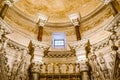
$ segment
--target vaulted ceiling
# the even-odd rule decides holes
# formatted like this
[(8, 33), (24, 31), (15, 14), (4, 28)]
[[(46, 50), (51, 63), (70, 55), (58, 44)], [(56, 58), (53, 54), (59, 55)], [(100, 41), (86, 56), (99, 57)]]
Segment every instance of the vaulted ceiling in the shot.
[(38, 13), (42, 13), (48, 16), (49, 17), (49, 21), (51, 22), (55, 22), (59, 23), (61, 22), (65, 22), (69, 20), (68, 17), (68, 15), (72, 13), (79, 12), (82, 17), (87, 15), (89, 14), (97, 8), (102, 2), (101, 0), (36, 0), (38, 1), (34, 0), (20, 0), (15, 6), (23, 12), (32, 17), (36, 17)]
[(101, 28), (103, 30), (105, 30), (101, 27), (105, 26), (106, 22), (110, 22), (112, 20), (114, 12), (111, 5), (107, 5), (103, 4), (102, 0), (20, 0), (13, 5), (15, 6), (10, 7), (6, 15), (5, 21), (6, 19), (6, 21), (11, 27), (14, 31), (32, 38), (36, 39), (38, 34), (38, 27), (36, 24), (35, 20), (38, 16), (39, 13), (41, 13), (49, 17), (49, 18), (43, 29), (43, 41), (51, 42), (52, 34), (54, 32), (65, 32), (67, 37), (67, 41), (75, 41), (76, 39), (75, 29), (68, 16), (69, 15), (76, 12), (80, 13), (81, 18), (80, 27), (81, 34), (84, 38), (86, 35), (88, 36), (97, 30)]

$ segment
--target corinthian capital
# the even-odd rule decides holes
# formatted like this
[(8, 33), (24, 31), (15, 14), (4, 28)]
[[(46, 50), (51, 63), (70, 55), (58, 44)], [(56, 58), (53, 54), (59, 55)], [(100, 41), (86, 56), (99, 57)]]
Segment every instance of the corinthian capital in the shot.
[(80, 72), (84, 71), (88, 71), (89, 69), (88, 64), (88, 60), (86, 58), (85, 60), (81, 60), (80, 63)]
[(85, 60), (86, 58), (86, 49), (88, 41), (87, 39), (82, 39), (81, 41), (77, 41), (69, 44), (72, 49), (75, 50), (78, 61)]
[(50, 46), (50, 45), (44, 42), (40, 42), (36, 40), (33, 40), (32, 43), (32, 47), (34, 48), (33, 55), (34, 55), (32, 59), (32, 62), (37, 62), (41, 63), (42, 61), (43, 55), (44, 57), (44, 52), (48, 50)]
[(36, 17), (35, 23), (36, 21), (38, 25), (44, 27), (44, 26), (46, 23), (48, 19), (48, 16), (42, 14), (38, 14), (37, 19)]
[(35, 72), (40, 73), (40, 70), (41, 66), (40, 68), (41, 64), (39, 62), (37, 63), (32, 63), (31, 66), (31, 72)]
[(74, 26), (80, 26), (80, 17), (79, 13), (76, 13), (69, 15), (69, 17), (71, 21)]

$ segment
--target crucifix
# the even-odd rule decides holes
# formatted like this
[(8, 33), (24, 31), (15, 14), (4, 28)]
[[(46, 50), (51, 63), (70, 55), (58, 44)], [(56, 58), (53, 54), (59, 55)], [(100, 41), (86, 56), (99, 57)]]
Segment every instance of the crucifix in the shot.
[(69, 15), (69, 17), (71, 21), (75, 28), (76, 35), (77, 41), (80, 40), (81, 40), (81, 36), (79, 28), (80, 28), (80, 17), (79, 13), (76, 13)]
[(47, 23), (48, 17), (42, 14), (39, 14), (37, 21), (38, 31), (38, 33), (37, 37), (38, 41), (42, 41), (43, 31), (43, 26), (44, 28), (46, 21)]

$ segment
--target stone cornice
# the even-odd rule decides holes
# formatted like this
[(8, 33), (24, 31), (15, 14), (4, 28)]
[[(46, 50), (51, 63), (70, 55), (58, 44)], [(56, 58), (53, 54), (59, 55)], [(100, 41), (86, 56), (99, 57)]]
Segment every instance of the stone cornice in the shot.
[(107, 37), (107, 38), (97, 43), (92, 45), (93, 50), (96, 51), (105, 47), (109, 45), (109, 37)]
[(86, 39), (82, 39), (82, 40), (70, 43), (69, 44), (70, 48), (72, 49), (76, 49), (85, 48), (87, 45), (88, 40)]
[(105, 30), (110, 31), (112, 31), (114, 29), (115, 30), (120, 27), (120, 13), (118, 13), (114, 18), (108, 25), (105, 29)]
[[(42, 42), (35, 40), (30, 41), (32, 42), (32, 46), (34, 49), (39, 51), (40, 49), (41, 53), (43, 50), (44, 53), (46, 51), (47, 52), (50, 47), (50, 45), (49, 44), (45, 42)], [(41, 50), (42, 50), (42, 51), (41, 51)]]
[(25, 49), (28, 53), (29, 51), (28, 47), (22, 45), (13, 41), (8, 39), (7, 43), (7, 47), (9, 47), (17, 51), (25, 52), (24, 51)]
[(12, 29), (10, 27), (5, 21), (0, 18), (0, 29), (3, 30), (3, 34), (7, 34), (12, 33)]
[[(97, 43), (92, 45), (93, 50), (96, 51), (105, 47), (110, 46), (110, 42), (108, 41), (110, 41), (110, 37), (108, 37), (106, 38), (101, 41)], [(120, 35), (118, 35), (118, 40), (120, 40)]]

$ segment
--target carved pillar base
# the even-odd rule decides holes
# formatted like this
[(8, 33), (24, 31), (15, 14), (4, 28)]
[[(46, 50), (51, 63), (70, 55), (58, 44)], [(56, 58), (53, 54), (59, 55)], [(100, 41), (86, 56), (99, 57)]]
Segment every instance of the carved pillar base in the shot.
[(31, 80), (40, 80), (40, 74), (36, 72), (32, 72), (34, 73), (31, 73)]

